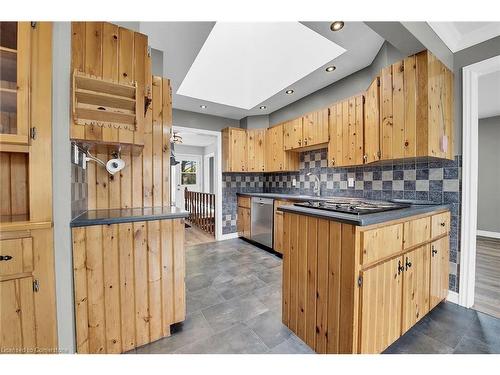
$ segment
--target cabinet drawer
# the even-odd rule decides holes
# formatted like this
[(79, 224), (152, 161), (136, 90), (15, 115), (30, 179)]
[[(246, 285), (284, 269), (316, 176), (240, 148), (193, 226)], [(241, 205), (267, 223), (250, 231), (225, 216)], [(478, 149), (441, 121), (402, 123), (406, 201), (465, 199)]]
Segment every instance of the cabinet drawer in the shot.
[(238, 206), (240, 207), (247, 208), (251, 208), (251, 198), (249, 197), (243, 197), (239, 196), (238, 199)]
[(444, 213), (433, 215), (431, 221), (431, 234), (432, 238), (448, 233), (450, 228), (450, 213), (448, 212), (444, 212)]
[(33, 272), (33, 266), (32, 237), (26, 237), (28, 238), (23, 238), (4, 240), (0, 240), (0, 256), (2, 257), (0, 261), (0, 276), (8, 276), (22, 273)]
[(360, 237), (362, 250), (361, 259), (362, 265), (367, 265), (402, 251), (403, 245), (403, 223), (384, 227), (383, 227), (362, 232)]
[(431, 217), (425, 217), (419, 219), (408, 221), (404, 223), (404, 241), (403, 241), (405, 249), (415, 246), (430, 240), (430, 233)]

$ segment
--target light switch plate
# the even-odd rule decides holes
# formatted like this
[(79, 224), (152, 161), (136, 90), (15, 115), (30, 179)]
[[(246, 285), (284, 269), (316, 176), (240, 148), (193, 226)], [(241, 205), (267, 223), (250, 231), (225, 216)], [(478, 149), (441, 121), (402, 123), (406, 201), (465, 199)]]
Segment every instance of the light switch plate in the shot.
[(348, 178), (348, 187), (354, 187), (355, 183), (354, 182), (354, 178)]

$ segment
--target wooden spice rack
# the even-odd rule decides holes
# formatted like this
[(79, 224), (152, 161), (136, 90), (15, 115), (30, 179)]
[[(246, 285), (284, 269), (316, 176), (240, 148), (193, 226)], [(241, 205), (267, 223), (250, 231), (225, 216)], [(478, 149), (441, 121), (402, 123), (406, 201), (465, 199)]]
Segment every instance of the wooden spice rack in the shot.
[(83, 125), (91, 125), (119, 129), (136, 130), (137, 96), (137, 87), (136, 83), (130, 84), (119, 83), (95, 77), (75, 70), (73, 74), (72, 93), (72, 99), (73, 117), (76, 124)]

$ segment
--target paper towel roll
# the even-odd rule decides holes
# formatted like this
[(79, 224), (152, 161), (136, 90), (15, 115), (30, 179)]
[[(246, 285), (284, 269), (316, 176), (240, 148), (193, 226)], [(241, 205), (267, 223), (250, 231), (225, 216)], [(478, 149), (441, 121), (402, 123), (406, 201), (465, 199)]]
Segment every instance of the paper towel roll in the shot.
[(109, 173), (113, 175), (121, 170), (125, 167), (125, 163), (124, 160), (117, 158), (119, 159), (110, 159), (106, 164), (106, 168)]

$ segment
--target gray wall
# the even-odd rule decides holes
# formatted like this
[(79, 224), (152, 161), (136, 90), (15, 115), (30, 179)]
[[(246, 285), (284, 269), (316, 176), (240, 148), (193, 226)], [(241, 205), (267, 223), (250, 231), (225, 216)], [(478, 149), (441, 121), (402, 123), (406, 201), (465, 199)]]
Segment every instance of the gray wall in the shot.
[(52, 157), (53, 173), (53, 197), (54, 243), (57, 316), (59, 350), (66, 352), (75, 353), (75, 338), (73, 294), (73, 278), (71, 240), (71, 236), (69, 224), (71, 219), (71, 164), (69, 136), (70, 102), (70, 66), (71, 26), (69, 22), (54, 22), (53, 33), (53, 56), (52, 129), (53, 153)]
[(203, 156), (205, 153), (205, 147), (186, 145), (180, 144), (176, 144), (175, 147), (175, 155), (179, 154), (198, 155)]
[(162, 77), (164, 76), (163, 71), (163, 62), (164, 56), (163, 51), (162, 51), (155, 49), (151, 49), (152, 74), (156, 76), (160, 76)]
[(240, 120), (240, 127), (246, 129), (251, 129), (268, 128), (269, 126), (269, 115), (258, 115), (254, 116), (249, 116), (244, 118)]
[(216, 116), (187, 111), (173, 108), (173, 125), (177, 126), (200, 129), (210, 130), (215, 131), (219, 131), (227, 127), (239, 127), (239, 120), (230, 119)]
[(500, 233), (500, 116), (496, 116), (479, 120), (479, 132), (478, 187), (478, 196), (477, 229), (480, 230)]
[(454, 65), (455, 101), (455, 133), (454, 137), (455, 145), (455, 154), (462, 154), (462, 116), (463, 112), (462, 87), (462, 68), (472, 64), (495, 56), (500, 55), (500, 36), (484, 42), (454, 53)]
[(371, 65), (340, 80), (297, 101), (270, 114), (269, 117), (269, 124), (272, 125), (295, 118), (307, 112), (323, 108), (335, 102), (359, 93), (365, 91), (373, 79), (382, 68), (405, 57), (405, 55), (400, 52), (390, 44), (385, 42), (377, 55)]

